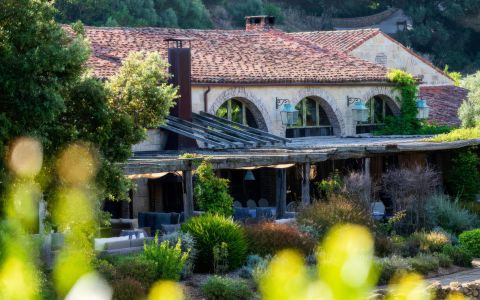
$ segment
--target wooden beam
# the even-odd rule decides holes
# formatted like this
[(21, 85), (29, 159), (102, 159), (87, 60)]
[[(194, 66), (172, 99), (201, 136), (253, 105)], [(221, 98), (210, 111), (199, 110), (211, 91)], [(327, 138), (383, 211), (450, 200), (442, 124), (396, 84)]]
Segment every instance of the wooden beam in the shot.
[(276, 169), (276, 205), (277, 219), (285, 218), (286, 206), (286, 169)]
[(228, 133), (233, 136), (241, 137), (242, 138), (246, 138), (250, 140), (255, 141), (260, 144), (271, 144), (271, 142), (266, 141), (266, 140), (259, 136), (237, 129), (234, 128), (228, 125), (225, 125), (205, 117), (199, 115), (195, 115), (195, 121), (197, 121), (203, 123), (204, 125), (213, 127)]
[(301, 193), (302, 201), (302, 205), (305, 206), (311, 204), (310, 191), (310, 163), (308, 162), (303, 164), (302, 165), (302, 174), (301, 187), (302, 195)]
[(183, 185), (184, 189), (183, 198), (184, 211), (185, 219), (186, 220), (192, 217), (193, 215), (193, 210), (194, 206), (193, 199), (193, 188), (192, 171), (190, 170), (186, 170), (188, 171), (183, 171)]
[(199, 140), (206, 143), (211, 144), (218, 148), (222, 149), (226, 148), (226, 144), (215, 142), (197, 135), (193, 134), (190, 133), (184, 130), (171, 126), (165, 125), (161, 125), (160, 128), (170, 131), (174, 132), (183, 136), (189, 137), (196, 140)]
[(229, 125), (236, 126), (252, 133), (254, 133), (262, 136), (271, 138), (276, 141), (280, 141), (284, 143), (289, 142), (291, 142), (291, 139), (281, 137), (256, 128), (254, 128), (238, 123), (222, 118), (220, 118), (214, 115), (206, 113), (207, 112), (200, 112), (200, 115), (210, 118)]

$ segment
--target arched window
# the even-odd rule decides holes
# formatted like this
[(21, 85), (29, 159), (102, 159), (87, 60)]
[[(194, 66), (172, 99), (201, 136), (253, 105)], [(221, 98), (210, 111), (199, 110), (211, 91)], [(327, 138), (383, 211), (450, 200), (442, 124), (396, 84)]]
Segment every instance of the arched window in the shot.
[(384, 124), (386, 116), (392, 116), (393, 112), (391, 108), (387, 102), (383, 97), (379, 96), (375, 96), (367, 101), (366, 106), (369, 111), (369, 116), (367, 121), (362, 123), (357, 124), (357, 134), (364, 133), (369, 133), (373, 131), (377, 130)]
[(297, 104), (295, 108), (299, 111), (298, 117), (297, 124), (288, 127), (286, 133), (286, 137), (294, 137), (317, 136), (324, 136), (333, 135), (333, 129), (327, 114), (321, 105), (318, 101), (312, 98), (307, 97), (303, 99)]
[(216, 112), (216, 116), (238, 123), (249, 126), (254, 128), (258, 128), (258, 125), (255, 119), (253, 114), (244, 102), (238, 99), (233, 98), (228, 100), (220, 106)]

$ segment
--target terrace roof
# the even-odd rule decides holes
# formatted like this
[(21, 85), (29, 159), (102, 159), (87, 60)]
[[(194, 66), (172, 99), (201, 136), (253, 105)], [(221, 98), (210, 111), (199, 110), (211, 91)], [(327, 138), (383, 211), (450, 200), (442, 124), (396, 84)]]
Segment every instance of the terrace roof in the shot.
[[(453, 142), (434, 143), (425, 141), (425, 136), (399, 136), (395, 137), (381, 137), (327, 138), (314, 137), (294, 139), (281, 148), (236, 150), (226, 151), (199, 150), (194, 152), (200, 157), (208, 157), (215, 169), (233, 169), (249, 167), (257, 167), (287, 164), (304, 163), (315, 163), (333, 159), (360, 158), (382, 154), (390, 154), (406, 152), (419, 152), (438, 151), (456, 149), (480, 144), (480, 139), (465, 140)], [(195, 159), (185, 159), (179, 158), (180, 152), (152, 152), (148, 153), (136, 153), (124, 166), (126, 175), (191, 170), (195, 168)]]

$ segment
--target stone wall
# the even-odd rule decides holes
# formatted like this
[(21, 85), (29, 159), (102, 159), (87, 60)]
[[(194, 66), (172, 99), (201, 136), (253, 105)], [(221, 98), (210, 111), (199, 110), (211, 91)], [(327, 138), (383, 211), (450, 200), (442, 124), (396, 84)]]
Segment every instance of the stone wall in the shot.
[(350, 53), (355, 56), (378, 64), (382, 64), (388, 68), (402, 69), (417, 76), (423, 76), (423, 81), (425, 85), (453, 85), (453, 81), (439, 70), (426, 63), (423, 59), (413, 54), (407, 50), (399, 43), (383, 34), (377, 34), (376, 36), (365, 42)]
[[(306, 97), (313, 97), (320, 101), (322, 105), (331, 108), (325, 110), (337, 136), (350, 136), (355, 134), (355, 129), (356, 125), (353, 121), (351, 107), (347, 107), (347, 96), (354, 97), (358, 97), (366, 101), (372, 97), (378, 95), (384, 95), (392, 99), (397, 95), (390, 86), (370, 85), (372, 86), (358, 85), (353, 85), (349, 86), (341, 85), (333, 86), (252, 86), (242, 87), (220, 86), (211, 86), (211, 90), (208, 94), (208, 112), (214, 114), (221, 105), (230, 98), (240, 98), (246, 100), (248, 106), (254, 115), (261, 128), (278, 135), (284, 136), (286, 127), (281, 122), (280, 111), (275, 108), (275, 97), (289, 99), (291, 104), (295, 105)], [(195, 86), (192, 90), (192, 110), (196, 113), (204, 110), (204, 93), (207, 87), (199, 86)]]

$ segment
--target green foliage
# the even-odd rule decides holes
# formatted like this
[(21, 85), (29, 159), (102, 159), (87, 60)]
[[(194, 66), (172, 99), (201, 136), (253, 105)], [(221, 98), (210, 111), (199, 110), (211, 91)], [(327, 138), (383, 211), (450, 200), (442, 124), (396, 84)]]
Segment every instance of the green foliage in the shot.
[(229, 180), (221, 178), (215, 176), (212, 165), (207, 161), (203, 161), (198, 168), (196, 172), (198, 178), (195, 185), (194, 194), (196, 200), (201, 210), (208, 212), (225, 216), (232, 216), (233, 212), (233, 199), (229, 193)]
[(310, 206), (300, 211), (297, 216), (297, 221), (303, 231), (306, 227), (315, 238), (319, 239), (323, 237), (327, 231), (335, 225), (348, 223), (355, 224), (360, 224), (372, 228), (373, 226), (373, 220), (371, 219), (370, 212), (357, 202), (346, 198), (345, 196), (337, 195), (338, 196), (333, 196), (327, 201), (317, 201)]
[(246, 0), (242, 1), (234, 1), (230, 3), (226, 8), (228, 12), (233, 23), (239, 26), (244, 26), (245, 20), (245, 16), (251, 16), (260, 15), (264, 14), (262, 0)]
[(456, 155), (451, 161), (451, 165), (446, 174), (446, 180), (447, 186), (450, 192), (464, 201), (475, 201), (477, 193), (479, 192), (480, 174), (478, 170), (479, 164), (479, 159), (476, 153), (471, 148), (466, 150), (459, 150)]
[(400, 222), (406, 216), (406, 212), (403, 210), (397, 212), (385, 222), (380, 222), (376, 223), (376, 229), (379, 233), (383, 235), (387, 235), (391, 234), (394, 228), (395, 224)]
[[(463, 79), (460, 86), (469, 90), (467, 100), (462, 103), (459, 109), (459, 117), (462, 122), (462, 127), (467, 128), (472, 128), (480, 126), (480, 71), (476, 73), (468, 76)], [(480, 133), (475, 136), (479, 137)]]
[(317, 189), (321, 192), (328, 198), (333, 195), (340, 192), (341, 189), (343, 185), (342, 179), (338, 170), (335, 170), (334, 172), (330, 174), (327, 178), (315, 183)]
[(465, 267), (471, 267), (472, 265), (472, 255), (466, 250), (462, 247), (459, 246), (455, 246), (448, 244), (443, 247), (442, 252), (444, 254), (450, 257), (455, 265)]
[(414, 271), (408, 259), (394, 255), (394, 256), (387, 257), (380, 259), (378, 259), (376, 263), (378, 267), (381, 271), (379, 280), (378, 284), (385, 284), (389, 283), (390, 279), (396, 274), (401, 274)]
[(228, 265), (228, 244), (224, 242), (222, 242), (222, 243), (213, 247), (213, 270), (215, 274), (222, 274), (227, 272), (229, 268)]
[(152, 243), (146, 244), (144, 246), (144, 251), (143, 255), (155, 266), (157, 279), (170, 280), (179, 280), (183, 269), (187, 261), (190, 250), (189, 249), (185, 252), (182, 252), (181, 243), (183, 242), (179, 238), (175, 246), (171, 246), (169, 241), (167, 240), (160, 243), (157, 233)]
[(269, 222), (267, 223), (263, 223), (246, 226), (245, 229), (249, 245), (249, 253), (258, 254), (263, 256), (268, 255), (273, 255), (280, 251), (286, 249), (294, 249), (299, 251), (306, 255), (311, 254), (313, 251), (315, 246), (315, 242), (311, 237), (306, 234), (301, 232), (296, 228), (287, 224), (280, 224)]
[(435, 256), (434, 255), (421, 253), (415, 257), (409, 259), (411, 265), (413, 270), (421, 274), (428, 274), (428, 273), (437, 271), (439, 267), (439, 259)]
[(253, 298), (253, 293), (250, 287), (246, 283), (241, 280), (228, 278), (229, 277), (211, 276), (201, 286), (201, 290), (208, 300), (247, 300)]
[(117, 300), (138, 300), (145, 299), (145, 291), (140, 282), (134, 279), (130, 278), (125, 278), (117, 281), (113, 282), (112, 286), (113, 290), (113, 295), (112, 299)]
[(132, 279), (138, 281), (142, 285), (144, 289), (148, 289), (157, 279), (156, 267), (155, 264), (142, 255), (128, 255), (126, 256), (117, 257), (113, 260), (112, 264), (115, 269), (113, 272), (110, 268), (104, 266), (99, 269), (97, 269), (101, 274), (105, 274), (105, 272), (109, 272), (112, 275), (107, 275), (107, 277), (111, 277), (113, 281), (111, 282), (117, 281), (120, 279)]
[(459, 242), (461, 247), (462, 247), (470, 253), (475, 257), (480, 257), (480, 229), (475, 229), (473, 230), (465, 231), (459, 235)]
[(476, 127), (472, 128), (462, 128), (456, 129), (448, 133), (440, 134), (430, 138), (426, 139), (425, 140), (425, 141), (430, 142), (450, 142), (462, 140), (476, 139), (480, 139), (480, 128)]
[(247, 243), (244, 232), (241, 227), (230, 218), (217, 215), (205, 214), (200, 216), (192, 218), (182, 225), (182, 231), (189, 233), (194, 237), (198, 253), (195, 263), (195, 269), (199, 271), (213, 271), (213, 249), (223, 243), (227, 243), (228, 257), (228, 265), (230, 270), (236, 269), (242, 265), (245, 259), (247, 251)]
[(164, 119), (169, 113), (170, 108), (174, 106), (174, 100), (177, 96), (177, 88), (167, 82), (170, 76), (166, 71), (168, 65), (161, 57), (159, 53), (154, 52), (146, 54), (142, 52), (132, 52), (123, 62), (122, 67), (117, 74), (113, 76), (107, 81), (106, 86), (109, 91), (109, 104), (115, 111), (132, 116), (134, 123), (146, 128), (154, 128), (163, 123)]
[(441, 252), (439, 253), (435, 253), (434, 256), (437, 257), (439, 264), (440, 267), (445, 268), (451, 267), (453, 264), (453, 260), (447, 255)]
[(426, 222), (428, 227), (431, 228), (439, 227), (451, 233), (458, 234), (466, 230), (472, 229), (479, 225), (478, 217), (460, 206), (457, 200), (453, 200), (445, 194), (433, 194), (428, 201), (426, 207), (428, 213), (426, 216)]
[(462, 74), (459, 72), (450, 72), (449, 70), (449, 66), (447, 65), (445, 65), (444, 69), (444, 73), (454, 80), (454, 85), (456, 86), (460, 86), (461, 84), (462, 78)]
[(66, 23), (81, 20), (87, 25), (104, 26), (127, 26), (131, 27), (146, 26), (174, 27), (189, 28), (207, 28), (211, 27), (210, 14), (201, 0), (193, 0), (189, 1), (181, 0), (115, 0), (93, 1), (67, 0), (59, 0), (54, 4), (58, 10), (57, 19), (62, 22)]
[(180, 231), (178, 231), (168, 234), (162, 235), (161, 240), (164, 241), (169, 241), (170, 245), (176, 245), (181, 240), (181, 247), (182, 253), (188, 253), (188, 257), (181, 274), (183, 278), (188, 278), (193, 274), (193, 270), (196, 256), (197, 256), (197, 252), (195, 244), (195, 241), (191, 235)]
[(418, 110), (416, 106), (417, 94), (418, 91), (417, 86), (417, 82), (412, 75), (402, 70), (396, 69), (391, 69), (387, 75), (388, 79), (396, 85), (395, 89), (400, 92), (400, 97), (396, 99), (400, 104), (400, 116), (390, 116), (386, 118), (384, 128), (375, 134), (417, 134), (421, 128), (421, 124), (417, 117)]

